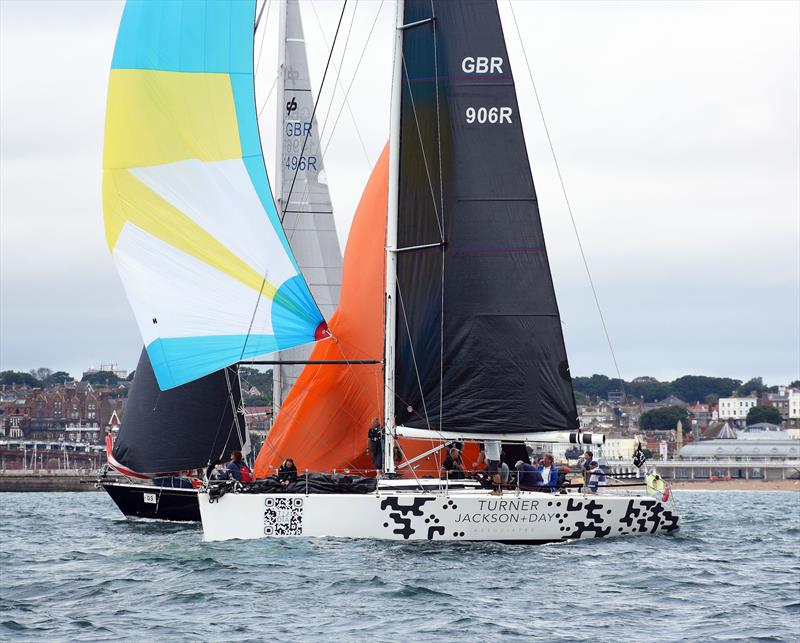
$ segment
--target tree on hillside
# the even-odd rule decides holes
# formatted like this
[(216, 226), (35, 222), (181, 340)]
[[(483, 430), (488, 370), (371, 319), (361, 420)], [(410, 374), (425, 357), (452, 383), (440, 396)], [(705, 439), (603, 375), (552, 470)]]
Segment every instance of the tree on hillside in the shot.
[(714, 394), (720, 397), (728, 396), (742, 384), (741, 380), (705, 376), (685, 375), (671, 382), (670, 387), (670, 392), (681, 399), (690, 403), (705, 399), (707, 395)]
[(608, 376), (595, 374), (590, 377), (579, 377), (573, 378), (573, 388), (576, 392), (580, 392), (587, 396), (598, 396), (607, 397), (608, 391), (611, 387), (612, 381)]
[(772, 406), (753, 406), (748, 412), (746, 423), (748, 426), (763, 422), (780, 425), (783, 419), (779, 410)]
[(41, 387), (41, 382), (35, 377), (29, 373), (8, 370), (0, 372), (0, 384), (11, 385), (26, 385), (32, 387)]
[(63, 384), (66, 382), (73, 382), (74, 378), (68, 373), (64, 371), (56, 371), (45, 377), (42, 383), (44, 387), (47, 387), (55, 385)]
[(133, 382), (135, 376), (136, 370), (134, 369), (135, 370), (131, 371), (125, 379), (126, 381)]
[(41, 367), (36, 369), (32, 369), (29, 371), (32, 376), (40, 382), (44, 382), (48, 376), (52, 374), (51, 368)]
[(790, 388), (800, 388), (800, 380), (793, 380), (789, 385)]
[(762, 377), (755, 377), (742, 384), (737, 390), (737, 395), (742, 396), (748, 396), (752, 393), (754, 393), (758, 396), (762, 395), (767, 389), (763, 382)]
[(663, 399), (669, 394), (669, 383), (662, 382), (651, 376), (641, 376), (634, 379), (625, 385), (626, 393), (635, 397), (642, 398), (646, 402), (652, 402)]
[(675, 429), (678, 421), (681, 421), (684, 433), (688, 433), (691, 429), (691, 425), (688, 412), (685, 408), (674, 406), (653, 409), (642, 414), (639, 419), (640, 428), (644, 430), (668, 430)]
[(719, 399), (720, 396), (716, 394), (712, 393), (707, 395), (703, 398), (705, 404), (713, 405), (718, 403)]
[(94, 386), (101, 386), (105, 385), (109, 386), (113, 386), (119, 383), (120, 379), (116, 374), (110, 371), (99, 371), (91, 373), (85, 373), (80, 381), (88, 382)]

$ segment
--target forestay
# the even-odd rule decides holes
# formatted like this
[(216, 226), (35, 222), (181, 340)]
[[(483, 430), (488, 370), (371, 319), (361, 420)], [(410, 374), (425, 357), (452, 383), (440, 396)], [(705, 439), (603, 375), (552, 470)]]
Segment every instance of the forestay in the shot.
[(575, 429), (578, 422), (556, 300), (546, 252), (535, 189), (528, 160), (514, 84), (496, 2), (479, 1), (446, 2), (426, 0), (405, 1), (404, 31), (398, 222), (395, 406), (398, 425), (436, 430), (486, 433), (521, 433)]
[(322, 316), (293, 257), (274, 204), (263, 161), (256, 117), (253, 77), (253, 37), (255, 1), (129, 1), (125, 8), (117, 39), (109, 82), (105, 139), (103, 195), (107, 241), (141, 331), (160, 389), (167, 389), (196, 379), (239, 361), (327, 337)]

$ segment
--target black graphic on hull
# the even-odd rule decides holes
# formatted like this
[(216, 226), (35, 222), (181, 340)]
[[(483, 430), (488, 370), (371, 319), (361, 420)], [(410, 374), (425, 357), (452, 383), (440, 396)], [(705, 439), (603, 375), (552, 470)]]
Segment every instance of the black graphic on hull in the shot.
[(303, 503), (303, 498), (277, 498), (267, 497), (265, 501), (264, 524), (264, 536), (287, 536), (302, 535)]
[[(380, 506), (382, 510), (391, 509), (389, 516), (399, 528), (393, 529), (393, 533), (403, 536), (404, 539), (409, 539), (416, 531), (411, 525), (413, 516), (423, 516), (424, 514), (420, 508), (428, 502), (433, 500), (433, 498), (413, 498), (411, 504), (402, 505), (399, 498), (393, 497), (382, 499)], [(437, 527), (432, 525), (428, 531), (428, 539), (433, 539), (433, 533), (437, 533), (444, 534), (444, 527)], [(433, 516), (425, 521), (430, 522), (433, 518), (438, 524), (438, 519)], [(383, 526), (389, 528), (389, 523), (385, 522)]]

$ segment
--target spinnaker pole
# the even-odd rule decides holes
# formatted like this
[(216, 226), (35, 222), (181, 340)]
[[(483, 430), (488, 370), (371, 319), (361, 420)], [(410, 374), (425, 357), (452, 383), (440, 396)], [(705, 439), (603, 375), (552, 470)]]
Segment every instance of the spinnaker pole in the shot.
[(392, 85), (390, 135), (387, 223), (386, 243), (385, 298), (384, 411), (384, 448), (383, 467), (385, 472), (391, 473), (395, 471), (394, 459), (395, 429), (395, 350), (396, 315), (397, 234), (400, 160), (400, 140), (402, 93), (404, 0), (396, 0), (396, 11), (393, 81)]

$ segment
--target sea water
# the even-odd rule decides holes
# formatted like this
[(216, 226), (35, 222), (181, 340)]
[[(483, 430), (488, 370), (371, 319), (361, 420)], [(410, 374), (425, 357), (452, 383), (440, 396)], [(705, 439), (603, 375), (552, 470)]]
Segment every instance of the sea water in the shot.
[(50, 641), (106, 640), (453, 641), (547, 640), (635, 641), (800, 640), (800, 494), (789, 492), (679, 492), (675, 493), (683, 519), (681, 532), (674, 535), (601, 539), (542, 546), (423, 542), (408, 543), (300, 538), (203, 543), (200, 526), (124, 520), (105, 493), (60, 493), (0, 494), (0, 639)]

